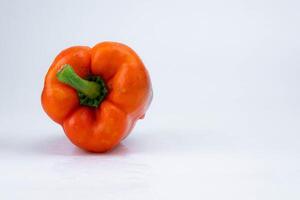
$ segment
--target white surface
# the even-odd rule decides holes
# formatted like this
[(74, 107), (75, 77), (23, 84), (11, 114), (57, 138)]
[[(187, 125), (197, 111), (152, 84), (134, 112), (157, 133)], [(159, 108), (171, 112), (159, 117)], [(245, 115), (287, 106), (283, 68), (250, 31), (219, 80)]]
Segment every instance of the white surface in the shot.
[[(33, 1), (0, 1), (0, 39), (1, 71), (0, 88), (1, 94), (0, 113), (0, 199), (7, 199), (157, 199), (226, 199), (230, 200), (251, 199), (284, 199), (295, 200), (300, 198), (300, 83), (299, 79), (300, 69), (300, 24), (299, 1), (233, 1), (169, 1), (53, 1), (49, 2)], [(131, 135), (115, 150), (107, 154), (88, 154), (77, 149), (65, 137), (61, 128), (49, 120), (41, 109), (40, 98), (44, 75), (55, 56), (64, 48), (78, 44), (91, 46), (103, 40), (119, 41), (127, 44), (137, 51), (150, 71), (154, 89), (154, 101), (145, 119), (139, 122)]]
[(292, 142), (287, 145), (279, 141), (264, 141), (250, 137), (239, 138), (219, 133), (213, 133), (208, 131), (178, 132), (153, 131), (144, 134), (137, 131), (111, 153), (103, 155), (93, 154), (87, 154), (75, 148), (59, 133), (49, 133), (39, 132), (27, 139), (23, 138), (18, 141), (11, 142), (14, 138), (2, 145), (1, 158), (1, 195), (3, 199), (18, 199), (26, 197), (30, 199), (40, 197), (44, 199), (62, 198), (73, 199), (91, 199), (96, 198), (111, 199), (197, 199), (201, 197), (207, 199), (297, 199), (299, 195), (299, 180), (300, 176), (299, 167), (299, 142)]

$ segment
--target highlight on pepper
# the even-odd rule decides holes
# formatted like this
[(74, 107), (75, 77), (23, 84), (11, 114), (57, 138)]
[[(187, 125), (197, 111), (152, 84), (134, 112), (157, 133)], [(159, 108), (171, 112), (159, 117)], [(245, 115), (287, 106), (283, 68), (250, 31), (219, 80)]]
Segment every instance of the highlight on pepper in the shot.
[(55, 58), (46, 75), (43, 89), (41, 99), (43, 109), (51, 119), (62, 126), (65, 133), (72, 143), (82, 149), (93, 152), (105, 152), (112, 149), (116, 146), (131, 132), (135, 125), (136, 121), (143, 118), (152, 100), (152, 90), (151, 81), (147, 70), (138, 55), (130, 48), (123, 44), (115, 42), (102, 42), (91, 48), (84, 46), (75, 46), (64, 50)]

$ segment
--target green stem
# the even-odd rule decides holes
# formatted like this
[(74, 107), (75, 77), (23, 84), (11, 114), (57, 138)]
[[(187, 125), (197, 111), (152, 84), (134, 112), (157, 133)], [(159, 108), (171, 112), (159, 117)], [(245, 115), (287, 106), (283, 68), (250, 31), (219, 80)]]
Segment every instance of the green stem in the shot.
[(92, 99), (97, 97), (101, 95), (101, 85), (97, 83), (92, 81), (88, 81), (84, 79), (83, 79), (77, 75), (71, 66), (72, 65), (67, 64), (62, 67), (62, 69), (57, 73), (57, 77), (59, 81), (68, 85)]

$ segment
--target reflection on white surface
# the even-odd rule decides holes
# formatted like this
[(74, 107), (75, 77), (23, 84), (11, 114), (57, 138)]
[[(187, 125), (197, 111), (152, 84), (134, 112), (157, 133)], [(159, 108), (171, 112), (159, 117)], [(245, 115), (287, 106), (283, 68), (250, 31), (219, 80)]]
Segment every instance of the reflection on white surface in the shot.
[[(146, 132), (148, 133), (135, 132), (131, 135), (117, 148), (106, 154), (95, 154), (82, 151), (72, 145), (63, 134), (48, 134), (41, 138), (38, 133), (31, 132), (31, 139), (13, 140), (9, 137), (2, 137), (1, 141), (7, 145), (1, 147), (1, 188), (6, 188), (2, 194), (7, 198), (11, 197), (18, 198), (24, 195), (31, 197), (36, 194), (48, 193), (47, 199), (72, 197), (72, 199), (91, 198), (95, 196), (100, 196), (105, 199), (138, 199), (175, 198), (175, 199), (204, 197), (208, 199), (240, 199), (246, 196), (250, 199), (281, 199), (288, 194), (290, 197), (297, 195), (300, 175), (299, 168), (299, 153), (282, 149), (280, 150), (270, 144), (259, 139), (253, 140), (204, 131), (195, 131), (191, 133), (159, 131)], [(18, 194), (14, 192), (17, 188)]]

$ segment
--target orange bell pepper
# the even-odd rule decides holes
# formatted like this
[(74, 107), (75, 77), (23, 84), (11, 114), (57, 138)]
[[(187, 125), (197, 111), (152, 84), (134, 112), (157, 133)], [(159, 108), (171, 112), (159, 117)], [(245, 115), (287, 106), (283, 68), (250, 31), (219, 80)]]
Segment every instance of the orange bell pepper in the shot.
[(85, 150), (95, 152), (104, 152), (113, 148), (130, 133), (138, 119), (142, 119), (152, 100), (152, 89), (149, 75), (144, 65), (136, 53), (126, 45), (114, 42), (104, 42), (98, 44), (92, 48), (81, 46), (77, 46), (69, 48), (63, 51), (57, 56), (46, 74), (44, 87), (42, 93), (41, 100), (43, 108), (50, 118), (62, 126), (67, 136), (73, 144)]

